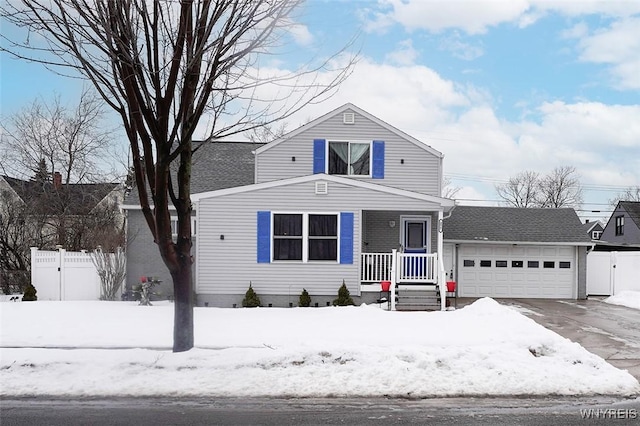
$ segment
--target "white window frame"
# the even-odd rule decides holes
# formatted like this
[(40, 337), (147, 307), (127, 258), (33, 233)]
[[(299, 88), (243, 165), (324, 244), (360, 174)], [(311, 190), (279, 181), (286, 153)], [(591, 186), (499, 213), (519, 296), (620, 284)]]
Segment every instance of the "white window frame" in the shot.
[[(176, 216), (171, 216), (170, 221), (171, 219), (171, 228), (172, 236), (173, 238), (177, 237), (177, 227), (178, 217)], [(197, 216), (191, 216), (191, 221), (192, 237), (196, 237), (197, 233)]]
[[(340, 261), (340, 241), (341, 237), (340, 233), (341, 225), (340, 221), (341, 217), (340, 212), (336, 212), (332, 211), (328, 212), (311, 212), (289, 211), (271, 211), (270, 237), (271, 241), (270, 248), (270, 257), (272, 263), (315, 263), (328, 264), (333, 263), (338, 264)], [(275, 215), (302, 215), (302, 260), (280, 260), (274, 258), (274, 240), (276, 236), (274, 234), (274, 221)], [(337, 225), (336, 232), (337, 232), (336, 239), (337, 248), (335, 260), (309, 260), (309, 215), (329, 215), (336, 216)]]
[[(326, 160), (325, 169), (328, 175), (329, 173), (330, 151), (329, 147), (331, 143), (348, 143), (348, 153), (347, 170), (347, 174), (333, 174), (336, 176), (347, 176), (357, 178), (372, 178), (373, 156), (373, 141), (363, 140), (338, 140), (327, 140), (325, 156)], [(351, 144), (367, 144), (369, 149), (369, 169), (368, 174), (350, 174), (351, 154)]]

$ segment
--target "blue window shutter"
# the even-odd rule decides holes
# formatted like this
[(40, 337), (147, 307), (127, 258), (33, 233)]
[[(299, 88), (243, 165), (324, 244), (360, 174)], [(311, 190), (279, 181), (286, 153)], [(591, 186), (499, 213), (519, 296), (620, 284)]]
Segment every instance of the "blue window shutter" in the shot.
[(354, 213), (350, 212), (340, 212), (340, 264), (353, 264), (354, 228)]
[(326, 163), (325, 159), (326, 147), (326, 139), (314, 139), (313, 154), (313, 173), (316, 174), (321, 173), (325, 173), (325, 165)]
[(270, 252), (271, 232), (270, 228), (271, 222), (271, 211), (257, 211), (257, 263), (270, 263)]
[(372, 179), (383, 179), (384, 177), (385, 148), (385, 142), (380, 140), (374, 140), (372, 146)]

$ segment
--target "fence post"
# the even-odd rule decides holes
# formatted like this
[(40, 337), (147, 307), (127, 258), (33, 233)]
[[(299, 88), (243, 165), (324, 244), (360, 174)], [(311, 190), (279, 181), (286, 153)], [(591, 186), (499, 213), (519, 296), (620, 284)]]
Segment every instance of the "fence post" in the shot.
[(58, 270), (59, 290), (60, 294), (59, 301), (66, 300), (65, 275), (65, 254), (66, 250), (60, 247), (57, 254), (58, 258)]
[(35, 288), (36, 284), (35, 282), (36, 272), (36, 268), (38, 267), (38, 263), (36, 262), (36, 258), (38, 250), (38, 248), (36, 247), (30, 247), (31, 255), (31, 265), (30, 278), (30, 282)]

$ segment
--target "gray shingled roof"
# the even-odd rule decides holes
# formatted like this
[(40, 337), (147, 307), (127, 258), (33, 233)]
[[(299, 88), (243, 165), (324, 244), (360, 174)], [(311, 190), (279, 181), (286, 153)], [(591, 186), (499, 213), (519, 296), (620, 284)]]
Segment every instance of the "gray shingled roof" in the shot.
[[(252, 184), (254, 183), (255, 165), (253, 151), (263, 145), (263, 143), (215, 141), (207, 143), (193, 142), (194, 148), (202, 144), (194, 154), (192, 161), (191, 190), (192, 194)], [(125, 200), (125, 204), (134, 205), (139, 204), (138, 192), (135, 186)]]
[(443, 228), (445, 240), (454, 241), (520, 242), (589, 243), (590, 239), (585, 233), (581, 222), (574, 210), (569, 208), (557, 209), (525, 208), (457, 206), (450, 217), (444, 220)]
[(37, 206), (40, 212), (51, 214), (57, 214), (63, 211), (67, 214), (76, 215), (86, 215), (109, 194), (118, 187), (117, 183), (64, 184), (56, 191), (52, 182), (43, 182), (27, 181), (6, 176), (2, 176), (23, 202), (30, 206)]
[(624, 209), (640, 230), (640, 202), (624, 201), (619, 202), (620, 207)]

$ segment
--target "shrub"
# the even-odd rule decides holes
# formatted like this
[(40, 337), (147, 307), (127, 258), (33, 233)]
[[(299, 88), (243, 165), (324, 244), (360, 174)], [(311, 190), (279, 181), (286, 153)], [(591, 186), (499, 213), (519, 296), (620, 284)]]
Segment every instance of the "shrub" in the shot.
[(302, 307), (309, 307), (311, 304), (311, 298), (309, 294), (306, 289), (302, 288), (304, 289), (299, 297), (299, 306)]
[(253, 289), (252, 286), (251, 281), (250, 284), (249, 288), (245, 294), (245, 296), (243, 300), (242, 301), (242, 306), (245, 307), (260, 307), (261, 305), (260, 299)]
[(336, 306), (340, 306), (355, 305), (346, 286), (346, 284), (344, 280), (338, 292), (338, 298), (337, 298), (333, 301), (333, 305)]
[(29, 283), (25, 289), (22, 299), (22, 301), (37, 301), (37, 291), (35, 287), (30, 283)]

